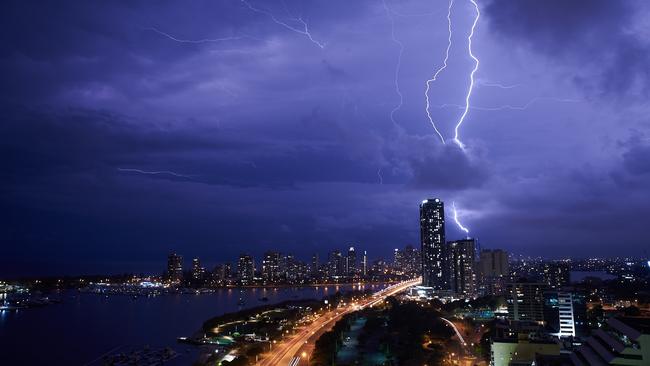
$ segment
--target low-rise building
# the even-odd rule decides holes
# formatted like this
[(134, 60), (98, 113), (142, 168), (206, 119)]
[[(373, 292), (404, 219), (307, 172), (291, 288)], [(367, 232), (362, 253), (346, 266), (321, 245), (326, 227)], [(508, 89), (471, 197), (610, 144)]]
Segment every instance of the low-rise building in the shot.
[(609, 319), (604, 326), (593, 332), (591, 337), (570, 356), (574, 366), (609, 365), (624, 365), (635, 366), (650, 365), (650, 318), (644, 317), (622, 317)]
[(521, 335), (519, 338), (500, 338), (494, 339), (491, 343), (491, 365), (496, 366), (523, 365), (530, 365), (535, 361), (536, 355), (560, 355), (560, 345), (557, 341), (551, 340), (543, 340), (539, 339), (533, 340)]

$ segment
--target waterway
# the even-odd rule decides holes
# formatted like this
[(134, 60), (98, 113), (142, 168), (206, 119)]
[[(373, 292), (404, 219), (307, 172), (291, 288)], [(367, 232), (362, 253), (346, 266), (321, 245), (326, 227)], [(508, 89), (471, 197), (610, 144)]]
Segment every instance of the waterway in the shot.
[[(176, 337), (188, 336), (199, 330), (203, 322), (209, 318), (242, 309), (294, 299), (319, 299), (337, 291), (348, 291), (353, 287), (349, 285), (331, 286), (292, 288), (277, 288), (221, 289), (213, 293), (196, 295), (190, 294), (169, 294), (152, 297), (108, 296), (70, 291), (52, 294), (51, 298), (59, 298), (62, 303), (10, 312), (0, 312), (0, 353), (3, 365), (86, 365), (112, 349), (127, 346), (149, 346), (153, 348), (170, 346), (182, 354), (175, 364), (192, 364), (191, 346), (176, 344)], [(360, 289), (374, 286), (378, 291), (383, 285), (361, 285), (353, 288)], [(245, 301), (243, 305), (238, 304), (240, 297)], [(269, 299), (264, 302), (258, 300), (264, 297)]]

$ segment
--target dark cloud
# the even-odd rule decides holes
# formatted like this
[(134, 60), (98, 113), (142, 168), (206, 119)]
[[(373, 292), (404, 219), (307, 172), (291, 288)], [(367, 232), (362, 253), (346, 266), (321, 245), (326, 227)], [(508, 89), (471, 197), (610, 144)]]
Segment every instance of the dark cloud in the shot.
[(623, 165), (630, 174), (637, 175), (646, 175), (650, 173), (650, 139), (637, 131), (633, 131), (635, 135), (622, 145), (625, 149), (622, 155), (623, 161)]
[(458, 146), (451, 141), (445, 145), (441, 145), (434, 136), (426, 138), (419, 138), (411, 139), (408, 145), (400, 147), (401, 154), (407, 153), (403, 157), (407, 163), (411, 174), (411, 184), (414, 188), (432, 191), (450, 190), (461, 191), (471, 188), (476, 188), (484, 185), (489, 178), (490, 172), (487, 164), (480, 155), (474, 156), (474, 152), (461, 150)]
[(11, 177), (42, 175), (65, 171), (73, 173), (83, 171), (118, 167), (124, 165), (140, 165), (152, 159), (162, 159), (167, 155), (176, 154), (181, 155), (194, 152), (240, 150), (246, 147), (246, 142), (223, 138), (221, 132), (215, 130), (191, 131), (171, 128), (165, 129), (139, 121), (130, 121), (124, 117), (107, 112), (80, 110), (43, 110), (35, 111), (30, 108), (13, 106), (0, 109), (5, 121), (0, 127), (0, 149), (4, 158), (4, 173)]
[(485, 14), (488, 19), (490, 30), (499, 34), (506, 40), (516, 40), (536, 51), (557, 60), (559, 64), (564, 64), (568, 61), (572, 62), (576, 84), (593, 94), (633, 96), (637, 93), (641, 92), (647, 95), (650, 90), (650, 70), (647, 66), (650, 62), (650, 48), (645, 39), (637, 33), (629, 31), (641, 17), (638, 15), (647, 13), (647, 7), (640, 1), (574, 0), (569, 1), (557, 0), (542, 1), (532, 0), (511, 1), (505, 0), (492, 0), (485, 8)]
[[(203, 258), (205, 263), (234, 259), (243, 248), (257, 255), (271, 247), (304, 256), (354, 243), (376, 257), (390, 255), (392, 248), (417, 241), (417, 203), (427, 196), (456, 201), (469, 228), (489, 247), (503, 246), (518, 252), (543, 254), (548, 241), (568, 243), (558, 252), (581, 255), (588, 244), (599, 254), (613, 254), (607, 245), (618, 236), (626, 241), (615, 250), (634, 254), (641, 235), (649, 236), (640, 218), (648, 217), (648, 149), (645, 99), (635, 98), (617, 104), (615, 98), (558, 104), (555, 97), (577, 94), (575, 85), (600, 95), (644, 94), (648, 63), (641, 3), (605, 1), (494, 1), (486, 5), (475, 39), (476, 53), (482, 61), (476, 78), (518, 86), (504, 89), (486, 85), (473, 91), (472, 108), (460, 132), (468, 150), (463, 152), (450, 140), (459, 109), (430, 109), (448, 144), (440, 143), (424, 113), (424, 83), (441, 62), (446, 45), (446, 3), (386, 1), (396, 9), (394, 35), (405, 47), (397, 70), (399, 46), (391, 40), (391, 24), (380, 1), (251, 1), (293, 25), (295, 16), (305, 19), (314, 38), (327, 45), (322, 49), (302, 35), (235, 1), (148, 4), (139, 2), (82, 3), (71, 1), (51, 3), (8, 2), (0, 15), (0, 198), (5, 220), (0, 223), (0, 241), (8, 247), (0, 258), (0, 273), (73, 272), (96, 268), (109, 271), (161, 271), (168, 249)], [(447, 68), (430, 88), (431, 105), (464, 104), (470, 64), (463, 35), (472, 20), (471, 7), (454, 7), (455, 40)], [(178, 42), (236, 36), (230, 41)], [(528, 106), (498, 110), (499, 104)], [(624, 142), (601, 147), (601, 140)]]

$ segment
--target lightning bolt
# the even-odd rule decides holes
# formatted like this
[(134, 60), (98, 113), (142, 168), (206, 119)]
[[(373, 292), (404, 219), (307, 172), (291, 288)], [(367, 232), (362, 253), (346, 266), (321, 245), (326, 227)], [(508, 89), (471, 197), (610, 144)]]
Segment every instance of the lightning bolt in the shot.
[(444, 59), (443, 61), (443, 65), (438, 68), (432, 77), (426, 81), (425, 96), (426, 106), (425, 108), (426, 114), (430, 123), (439, 137), (442, 143), (445, 144), (445, 139), (437, 128), (435, 123), (430, 113), (430, 103), (429, 96), (430, 84), (434, 81), (436, 81), (438, 76), (443, 70), (447, 68), (448, 58), (449, 60), (449, 54), (452, 43), (452, 35), (451, 12), (454, 0), (450, 0), (448, 4), (447, 20), (448, 28), (448, 41)]
[(458, 121), (454, 130), (454, 142), (464, 151), (464, 144), (460, 141), (459, 134), (459, 130), (465, 119), (469, 111), (470, 107), (470, 100), (472, 93), (474, 85), (474, 76), (478, 69), (480, 63), (478, 58), (473, 54), (472, 47), (472, 38), (474, 34), (476, 26), (480, 17), (480, 11), (478, 6), (475, 0), (469, 0), (475, 8), (476, 15), (472, 24), (471, 30), (468, 36), (468, 53), (470, 57), (474, 60), (475, 64), (470, 74), (470, 84), (465, 99), (465, 107), (463, 112), (461, 116)]
[(322, 49), (325, 48), (325, 44), (318, 41), (313, 38), (309, 30), (307, 23), (300, 17), (295, 18), (291, 18), (294, 22), (298, 22), (302, 25), (302, 29), (298, 28), (287, 23), (281, 20), (276, 17), (270, 12), (264, 9), (257, 8), (253, 6), (246, 0), (241, 0), (242, 3), (251, 10), (257, 13), (265, 15), (272, 19), (273, 22), (289, 30), (294, 32), (305, 36), (313, 43)]
[(118, 171), (127, 172), (134, 172), (142, 174), (153, 175), (169, 175), (182, 178), (191, 179), (192, 177), (190, 176), (177, 173), (170, 171), (146, 171), (138, 169), (128, 168), (117, 168)]
[(452, 201), (453, 215), (454, 220), (458, 227), (468, 235), (469, 235), (469, 229), (463, 226), (460, 222), (458, 218), (458, 214), (455, 203), (456, 202)]
[(481, 86), (490, 87), (494, 87), (502, 89), (512, 89), (521, 86), (521, 84), (504, 85), (504, 84), (497, 83), (493, 83), (478, 79), (476, 83), (477, 83), (476, 87), (483, 87)]
[(401, 67), (402, 58), (404, 47), (403, 43), (398, 40), (395, 35), (395, 25), (393, 16), (391, 11), (384, 0), (382, 0), (383, 6), (385, 10), (386, 14), (390, 21), (391, 27), (391, 38), (394, 43), (398, 45), (399, 49), (398, 57), (394, 75), (394, 82), (396, 94), (399, 96), (399, 102), (391, 111), (390, 115), (391, 121), (395, 124), (397, 124), (394, 117), (395, 113), (403, 106), (403, 95), (401, 92), (399, 85), (399, 75)]
[[(472, 106), (469, 108), (473, 110), (488, 111), (517, 110), (525, 110), (534, 104), (540, 101), (544, 100), (548, 100), (557, 102), (562, 103), (577, 103), (581, 100), (572, 99), (568, 99), (548, 97), (535, 97), (523, 105), (509, 105), (509, 104), (493, 107), (488, 107)], [(466, 107), (464, 105), (456, 104), (445, 104), (437, 105), (432, 107), (441, 108), (454, 107), (459, 109), (463, 109)]]
[(143, 28), (146, 30), (152, 31), (167, 38), (176, 42), (183, 43), (193, 44), (212, 43), (216, 43), (236, 40), (247, 39), (254, 39), (253, 37), (247, 36), (235, 36), (219, 38), (209, 38), (193, 40), (189, 39), (181, 39), (174, 36), (170, 34), (153, 27)]

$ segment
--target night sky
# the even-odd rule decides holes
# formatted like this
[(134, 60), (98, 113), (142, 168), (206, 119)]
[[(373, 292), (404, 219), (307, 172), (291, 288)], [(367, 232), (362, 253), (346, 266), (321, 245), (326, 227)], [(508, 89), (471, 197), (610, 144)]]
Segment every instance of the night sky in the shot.
[(452, 43), (447, 67), (429, 87), (430, 113), (446, 143), (435, 133), (425, 111), (425, 83), (443, 63), (447, 41), (447, 1), (375, 1), (223, 0), (219, 1), (147, 2), (122, 1), (100, 2), (5, 2), (0, 17), (0, 160), (1, 247), (0, 276), (91, 273), (162, 272), (169, 251), (200, 257), (209, 266), (247, 252), (257, 256), (272, 248), (306, 257), (353, 245), (373, 257), (389, 257), (393, 248), (419, 243), (418, 206), (423, 198), (439, 197), (447, 203), (447, 238), (460, 238), (463, 233), (453, 224), (451, 202), (455, 201), (461, 221), (487, 247), (552, 258), (625, 255), (643, 256), (650, 236), (650, 8), (645, 1), (583, 0), (477, 0), (481, 12), (472, 41), (474, 54), (480, 60), (468, 114), (459, 131), (465, 150), (453, 142), (454, 128), (462, 113), (474, 63), (468, 54), (468, 36), (476, 12), (470, 0), (456, 0), (452, 8)]

